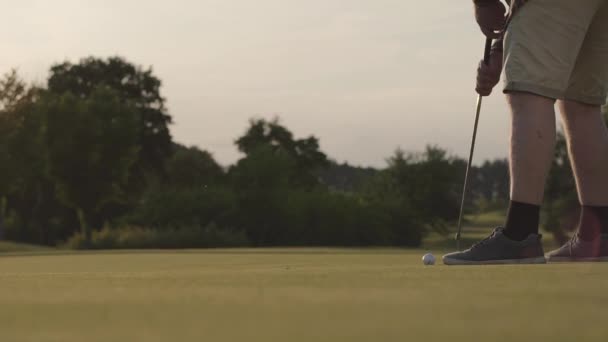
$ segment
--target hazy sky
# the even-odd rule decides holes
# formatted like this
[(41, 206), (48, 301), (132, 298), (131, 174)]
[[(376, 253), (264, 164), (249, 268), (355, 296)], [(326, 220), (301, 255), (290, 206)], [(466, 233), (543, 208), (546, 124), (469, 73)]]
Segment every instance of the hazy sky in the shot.
[[(313, 134), (320, 138), (322, 149), (335, 159), (353, 164), (381, 166), (396, 147), (415, 152), (428, 144), (437, 144), (461, 156), (467, 155), (474, 116), (475, 96), (473, 89), (475, 69), (483, 49), (483, 38), (474, 23), (470, 1), (372, 0), (54, 0), (0, 0), (2, 11), (0, 23), (0, 72), (16, 67), (27, 80), (44, 82), (50, 64), (66, 60), (76, 61), (82, 57), (120, 55), (137, 64), (151, 66), (163, 82), (162, 91), (175, 122), (171, 130), (176, 141), (209, 150), (224, 165), (239, 157), (232, 141), (245, 130), (249, 117), (279, 117), (298, 137)], [(502, 95), (497, 91), (484, 103), (476, 159), (504, 157), (507, 151), (508, 115)]]

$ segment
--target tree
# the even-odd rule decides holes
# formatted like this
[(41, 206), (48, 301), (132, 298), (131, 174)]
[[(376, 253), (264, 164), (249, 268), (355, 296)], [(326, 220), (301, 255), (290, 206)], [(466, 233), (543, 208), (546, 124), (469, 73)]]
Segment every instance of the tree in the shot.
[(9, 184), (13, 178), (13, 174), (11, 174), (11, 155), (8, 147), (9, 143), (9, 136), (17, 129), (17, 121), (11, 110), (22, 96), (25, 92), (25, 82), (20, 80), (15, 70), (4, 75), (0, 82), (0, 165), (3, 165), (0, 169), (0, 197), (4, 198), (8, 193)]
[(290, 185), (290, 179), (296, 164), (293, 158), (281, 149), (275, 149), (268, 145), (262, 145), (254, 150), (250, 150), (248, 155), (239, 161), (230, 171), (231, 178), (237, 198), (239, 210), (237, 221), (238, 227), (246, 231), (248, 238), (256, 245), (275, 245), (281, 241), (285, 232), (284, 211), (289, 192), (295, 188)]
[(464, 161), (454, 158), (448, 157), (446, 151), (429, 145), (423, 154), (408, 154), (399, 149), (387, 160), (388, 168), (380, 172), (374, 181), (370, 183), (367, 190), (371, 197), (386, 201), (398, 202), (405, 212), (411, 213), (421, 221), (426, 222), (429, 227), (442, 232), (446, 232), (446, 222), (455, 220), (458, 216), (459, 206), (459, 196), (461, 189), (461, 181), (464, 174)]
[(29, 86), (23, 79), (21, 79), (16, 70), (12, 69), (11, 71), (3, 75), (3, 77), (0, 81), (0, 111), (7, 112), (22, 104), (32, 100), (35, 96), (38, 90), (37, 88)]
[(319, 175), (321, 182), (332, 190), (335, 191), (351, 193), (355, 193), (363, 189), (364, 185), (368, 183), (379, 171), (371, 167), (359, 167), (350, 165), (347, 163), (339, 164), (335, 161), (331, 161), (328, 167), (320, 172)]
[(10, 212), (14, 212), (20, 224), (19, 231), (10, 233), (10, 238), (31, 242), (50, 244), (55, 242), (49, 231), (52, 227), (50, 221), (55, 219), (61, 211), (55, 198), (52, 183), (45, 172), (46, 168), (46, 159), (43, 152), (45, 146), (44, 139), (45, 124), (42, 116), (33, 110), (42, 90), (26, 84), (14, 70), (4, 76), (0, 82), (0, 162), (2, 166), (0, 173), (0, 196), (4, 205), (3, 216)]
[(33, 101), (35, 89), (29, 86), (22, 80), (14, 69), (0, 78), (0, 164), (2, 167), (0, 170), (0, 194), (7, 195), (10, 183), (14, 183), (17, 176), (21, 174), (15, 170), (14, 158), (18, 155), (11, 150), (11, 141), (19, 130), (25, 128), (27, 124), (25, 117), (30, 105)]
[(88, 241), (91, 235), (88, 219), (106, 203), (124, 200), (124, 189), (128, 179), (130, 169), (136, 160), (139, 147), (137, 136), (139, 131), (139, 112), (136, 105), (123, 101), (115, 91), (106, 87), (99, 87), (86, 98), (81, 98), (69, 93), (58, 95), (50, 93), (37, 103), (37, 109), (46, 117), (46, 140), (48, 159), (48, 170), (57, 187), (59, 198), (68, 206), (76, 210), (82, 231)]
[(240, 152), (249, 155), (257, 151), (262, 147), (266, 147), (270, 150), (275, 151), (281, 151), (294, 161), (295, 165), (290, 172), (290, 183), (294, 185), (310, 187), (319, 184), (317, 172), (322, 169), (326, 168), (329, 164), (327, 157), (320, 149), (318, 139), (313, 136), (302, 139), (294, 139), (293, 134), (285, 127), (280, 124), (278, 118), (268, 122), (264, 119), (255, 119), (250, 121), (250, 126), (247, 131), (243, 136), (236, 140), (236, 144)]
[(320, 151), (318, 140), (313, 136), (302, 139), (295, 139), (290, 131), (279, 123), (278, 119), (267, 121), (263, 119), (250, 120), (250, 126), (244, 135), (236, 140), (237, 148), (246, 155), (230, 169), (229, 174), (237, 196), (239, 209), (238, 226), (246, 231), (249, 239), (256, 245), (275, 245), (283, 242), (287, 231), (286, 212), (286, 202), (291, 192), (297, 189), (310, 190), (320, 185), (318, 171), (329, 165), (326, 155)]
[(474, 203), (477, 210), (485, 211), (494, 209), (505, 208), (509, 197), (510, 186), (509, 173), (509, 165), (507, 159), (498, 159), (494, 160), (486, 160), (480, 167), (472, 167), (471, 188), (467, 198), (467, 204)]
[(196, 188), (217, 183), (224, 177), (224, 171), (220, 165), (215, 161), (209, 152), (201, 150), (196, 147), (186, 147), (175, 143), (173, 154), (167, 163), (167, 174), (169, 183), (174, 186), (192, 188)]
[(172, 120), (165, 107), (165, 101), (160, 92), (161, 82), (153, 73), (151, 68), (143, 69), (134, 65), (119, 57), (104, 59), (90, 57), (81, 60), (77, 65), (67, 62), (55, 65), (51, 69), (51, 74), (48, 81), (48, 90), (56, 94), (63, 94), (68, 92), (80, 98), (88, 98), (100, 87), (106, 87), (112, 89), (115, 93), (117, 98), (124, 102), (130, 102), (139, 115), (139, 143), (140, 147), (138, 159), (135, 164), (136, 170), (133, 177), (140, 180), (147, 171), (154, 171), (158, 174), (164, 174), (164, 163), (171, 151), (171, 137), (169, 129)]

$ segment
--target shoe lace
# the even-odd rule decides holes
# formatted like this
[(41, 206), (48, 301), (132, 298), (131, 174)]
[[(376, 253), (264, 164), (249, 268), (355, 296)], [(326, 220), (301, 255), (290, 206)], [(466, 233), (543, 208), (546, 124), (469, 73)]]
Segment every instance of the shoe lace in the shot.
[(486, 244), (491, 240), (494, 238), (497, 233), (498, 229), (497, 228), (494, 232), (484, 239), (472, 245), (471, 249), (475, 249), (480, 247)]

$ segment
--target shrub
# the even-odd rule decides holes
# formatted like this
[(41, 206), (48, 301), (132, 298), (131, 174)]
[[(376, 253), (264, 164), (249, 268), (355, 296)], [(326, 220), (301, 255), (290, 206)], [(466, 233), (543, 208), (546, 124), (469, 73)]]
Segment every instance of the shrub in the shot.
[(77, 249), (175, 249), (198, 248), (244, 247), (250, 245), (244, 233), (224, 230), (219, 230), (213, 223), (203, 228), (190, 226), (162, 230), (145, 228), (133, 226), (127, 226), (118, 228), (114, 228), (107, 226), (100, 231), (93, 232), (91, 242), (87, 245), (84, 235), (79, 232), (72, 236), (66, 243), (66, 248)]
[(204, 186), (189, 188), (172, 187), (168, 186), (153, 188), (147, 191), (139, 205), (122, 221), (127, 225), (143, 226), (154, 228), (176, 228), (190, 226), (204, 227), (214, 222), (220, 227), (233, 226), (231, 221), (235, 208), (235, 197), (232, 190), (223, 186), (214, 185), (209, 187)]
[(419, 246), (425, 229), (399, 202), (368, 200), (360, 196), (319, 190), (293, 190), (286, 193), (282, 201), (264, 201), (253, 202), (256, 208), (243, 211), (256, 214), (247, 216), (249, 220), (242, 218), (242, 228), (247, 232), (250, 239), (257, 246), (408, 246)]

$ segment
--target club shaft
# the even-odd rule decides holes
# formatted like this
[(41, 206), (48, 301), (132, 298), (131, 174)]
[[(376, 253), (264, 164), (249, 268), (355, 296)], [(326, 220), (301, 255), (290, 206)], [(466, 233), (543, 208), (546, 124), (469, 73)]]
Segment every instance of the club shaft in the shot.
[(469, 157), (465, 175), (464, 185), (463, 187), (461, 203), (458, 222), (458, 229), (456, 237), (457, 245), (457, 249), (460, 250), (460, 241), (462, 230), (462, 225), (464, 213), (464, 209), (470, 176), (474, 154), (478, 127), (481, 109), (482, 101), (483, 97), (478, 94), (475, 120), (473, 133)]
[[(462, 194), (460, 210), (459, 215), (457, 232), (456, 236), (457, 250), (461, 251), (460, 244), (465, 204), (468, 186), (473, 159), (476, 142), (477, 133), (483, 97), (478, 94), (475, 120), (473, 133), (469, 157), (465, 175), (465, 177)], [(483, 64), (489, 65), (492, 45), (492, 39), (486, 38), (484, 50)]]

